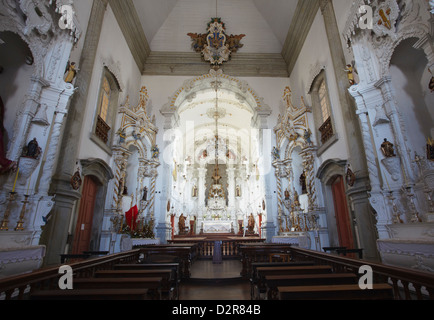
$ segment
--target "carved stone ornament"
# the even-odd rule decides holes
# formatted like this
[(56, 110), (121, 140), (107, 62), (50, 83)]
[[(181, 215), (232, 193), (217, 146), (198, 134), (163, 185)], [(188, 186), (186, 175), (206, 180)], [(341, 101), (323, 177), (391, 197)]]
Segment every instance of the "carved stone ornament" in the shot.
[(205, 60), (210, 62), (213, 65), (220, 65), (230, 59), (231, 54), (236, 52), (244, 46), (240, 42), (245, 35), (233, 35), (227, 36), (225, 32), (225, 24), (221, 22), (221, 18), (212, 18), (208, 25), (208, 33), (206, 34), (188, 33), (192, 40), (192, 46), (195, 51), (202, 54)]
[(348, 186), (353, 187), (355, 183), (356, 177), (354, 173), (351, 169), (350, 166), (348, 166), (346, 176), (346, 181), (348, 185)]
[(374, 15), (374, 19), (373, 30), (378, 36), (393, 35), (396, 31), (396, 23), (399, 16), (400, 10), (396, 0), (387, 0), (379, 5)]
[(71, 186), (74, 190), (78, 190), (81, 187), (82, 181), (79, 169), (77, 169), (77, 170), (73, 176), (72, 175), (71, 182)]

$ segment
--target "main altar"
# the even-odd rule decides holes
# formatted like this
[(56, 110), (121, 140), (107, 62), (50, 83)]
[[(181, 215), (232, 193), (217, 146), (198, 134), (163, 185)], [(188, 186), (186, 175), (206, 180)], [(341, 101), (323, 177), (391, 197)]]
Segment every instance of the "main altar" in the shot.
[(204, 234), (229, 233), (234, 233), (234, 219), (228, 211), (226, 193), (223, 187), (220, 183), (219, 167), (216, 165), (213, 177), (214, 183), (210, 186), (206, 210), (200, 218), (201, 224), (201, 228), (200, 233)]

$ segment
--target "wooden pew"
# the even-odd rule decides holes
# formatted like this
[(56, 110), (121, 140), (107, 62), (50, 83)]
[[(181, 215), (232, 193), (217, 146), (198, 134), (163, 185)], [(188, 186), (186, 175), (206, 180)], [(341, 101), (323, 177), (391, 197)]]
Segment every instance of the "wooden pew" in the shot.
[[(273, 275), (290, 275), (313, 274), (327, 274), (332, 273), (332, 266), (323, 266), (311, 265), (309, 264), (305, 266), (300, 261), (300, 265), (290, 266), (276, 266), (256, 267), (256, 274), (255, 278), (259, 296), (267, 291), (265, 277)], [(254, 287), (251, 292), (254, 296)]]
[(385, 284), (374, 284), (372, 290), (361, 290), (358, 284), (346, 284), (348, 285), (308, 286), (281, 286), (277, 287), (280, 300), (393, 300), (393, 291), (392, 286)]
[(157, 277), (161, 277), (162, 279), (161, 293), (163, 298), (169, 299), (172, 295), (171, 293), (176, 289), (171, 286), (171, 278), (173, 271), (170, 269), (163, 269), (159, 270), (155, 269), (148, 270), (104, 270), (96, 271), (94, 275), (95, 278), (140, 278)]
[(311, 261), (296, 261), (292, 262), (256, 262), (251, 264), (251, 274), (249, 279), (251, 287), (251, 299), (254, 299), (255, 293), (254, 295), (255, 288), (258, 288), (260, 294), (265, 292), (265, 287), (260, 278), (257, 272), (257, 268), (262, 267), (280, 267), (303, 266), (313, 266), (315, 262)]
[[(160, 247), (150, 246), (148, 247), (140, 248), (140, 252), (145, 255), (144, 259), (145, 263), (153, 257), (164, 256), (172, 256), (177, 257), (178, 262), (180, 263), (181, 269), (181, 278), (190, 278), (191, 273), (190, 271), (191, 253), (192, 247), (190, 246), (186, 247), (182, 246), (178, 247), (176, 246), (164, 247)], [(159, 261), (154, 259), (154, 263)]]
[(286, 253), (290, 253), (290, 245), (284, 244), (271, 244), (267, 243), (263, 244), (251, 243), (246, 244), (240, 244), (238, 250), (241, 256), (242, 264), (241, 276), (246, 277), (250, 275), (252, 271), (251, 267), (252, 263), (259, 262), (269, 262), (270, 254)]
[(42, 290), (33, 292), (30, 297), (31, 300), (117, 300), (147, 300), (147, 289), (81, 289), (77, 290), (73, 289), (74, 290)]
[(277, 275), (265, 276), (265, 282), (268, 300), (274, 300), (278, 299), (278, 292), (277, 288), (280, 286), (306, 286), (329, 285), (356, 284), (358, 283), (358, 278), (355, 274), (349, 273), (331, 273), (329, 274), (313, 274), (291, 275)]
[(179, 299), (179, 284), (181, 280), (180, 273), (180, 263), (171, 263), (153, 264), (149, 264), (140, 263), (136, 264), (117, 264), (113, 266), (114, 270), (167, 270), (169, 269), (173, 271), (169, 280), (171, 284), (171, 287), (175, 288), (175, 299)]
[(79, 278), (74, 280), (73, 285), (73, 290), (94, 289), (147, 289), (148, 295), (151, 299), (160, 300), (161, 298), (161, 292), (163, 284), (163, 278), (159, 277), (150, 277), (148, 278), (142, 277), (138, 278)]

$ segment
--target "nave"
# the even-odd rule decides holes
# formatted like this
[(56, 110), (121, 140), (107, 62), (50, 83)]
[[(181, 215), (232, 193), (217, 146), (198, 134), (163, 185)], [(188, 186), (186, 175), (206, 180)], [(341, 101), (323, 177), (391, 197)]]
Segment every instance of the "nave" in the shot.
[[(75, 260), (79, 256), (73, 255), (63, 258), (68, 259), (63, 266), (70, 267), (71, 273), (60, 271), (60, 266), (43, 269), (24, 275), (0, 279), (0, 300), (110, 300), (115, 301), (126, 300), (207, 301), (292, 300), (425, 300), (434, 298), (434, 277), (429, 273), (393, 267), (335, 253), (325, 253), (299, 248), (295, 246), (253, 242), (236, 244), (236, 253), (225, 257), (225, 250), (214, 251), (211, 259), (202, 257), (204, 243), (192, 243), (143, 246), (134, 250), (111, 255), (95, 252), (85, 259)], [(216, 241), (216, 248), (221, 248)]]

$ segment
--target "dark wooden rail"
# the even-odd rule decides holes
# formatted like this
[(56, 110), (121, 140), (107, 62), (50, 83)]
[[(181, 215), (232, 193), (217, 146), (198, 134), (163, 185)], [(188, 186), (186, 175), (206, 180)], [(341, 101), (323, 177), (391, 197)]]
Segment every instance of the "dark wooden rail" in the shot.
[[(59, 274), (59, 269), (61, 265), (60, 263), (59, 265), (35, 271), (28, 274), (0, 279), (0, 300), (5, 300), (16, 299), (21, 300), (26, 299), (27, 293), (41, 289), (57, 289), (59, 278), (64, 274)], [(73, 271), (74, 278), (79, 278), (92, 277), (96, 271), (102, 270), (113, 269), (115, 265), (122, 263), (135, 263), (139, 260), (140, 250), (133, 250), (127, 252), (111, 255), (69, 264)]]
[(389, 283), (393, 286), (394, 292), (394, 299), (399, 300), (420, 300), (427, 299), (434, 300), (434, 274), (427, 272), (413, 270), (385, 265), (380, 263), (372, 262), (366, 260), (354, 259), (324, 253), (295, 247), (291, 247), (290, 251), (292, 255), (293, 260), (297, 261), (304, 260), (314, 261), (317, 265), (328, 265), (332, 266), (335, 273), (348, 272), (358, 274), (361, 266), (367, 265), (371, 267), (373, 271), (374, 283)]

